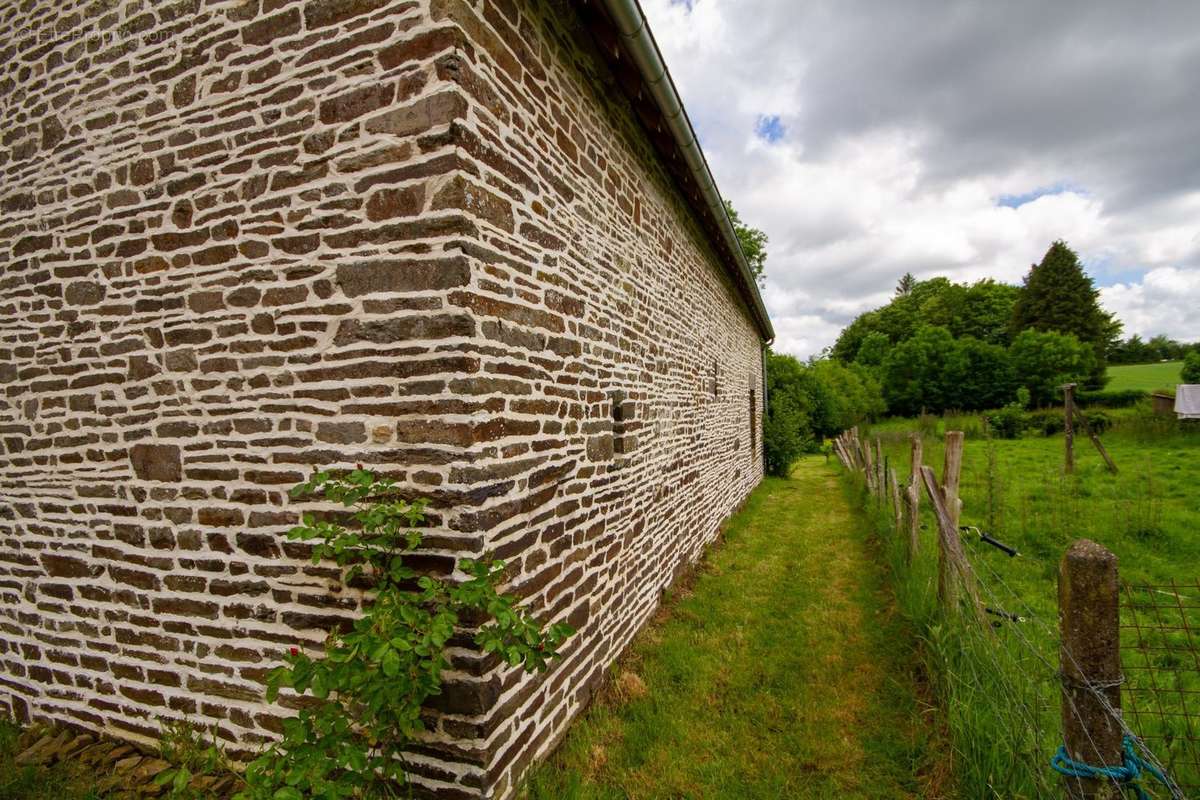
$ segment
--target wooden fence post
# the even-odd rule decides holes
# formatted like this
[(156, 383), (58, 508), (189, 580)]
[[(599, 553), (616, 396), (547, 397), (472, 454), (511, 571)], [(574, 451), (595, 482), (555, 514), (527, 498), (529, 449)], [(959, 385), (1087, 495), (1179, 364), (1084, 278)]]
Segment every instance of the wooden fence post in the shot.
[(1078, 406), (1073, 406), (1073, 412), (1075, 417), (1086, 434), (1104, 460), (1108, 469), (1114, 474), (1118, 472), (1118, 468), (1101, 441), (1088, 422), (1086, 418), (1079, 410)]
[(948, 431), (946, 435), (944, 460), (942, 480), (942, 491), (948, 516), (954, 529), (958, 529), (962, 505), (959, 496), (959, 490), (964, 444), (964, 434), (960, 431)]
[[(1117, 557), (1105, 548), (1088, 540), (1078, 540), (1068, 549), (1060, 563), (1058, 587), (1061, 646), (1060, 651), (1060, 670), (1062, 677), (1062, 720), (1066, 753), (1073, 760), (1095, 766), (1122, 765), (1122, 727), (1113, 712), (1119, 713), (1121, 702), (1121, 671), (1119, 651), (1119, 586)], [(1064, 776), (1068, 799), (1073, 800), (1115, 800), (1122, 797), (1120, 787), (1110, 781)]]
[(887, 494), (886, 488), (887, 472), (888, 465), (887, 458), (883, 454), (879, 438), (875, 438), (875, 449), (877, 476), (876, 487), (877, 485), (877, 509), (881, 510), (885, 507)]
[(875, 437), (875, 469), (880, 470), (880, 479), (875, 484), (882, 493), (883, 489), (883, 479), (887, 476), (882, 474), (884, 466), (883, 459), (883, 445), (880, 444), (880, 438)]
[(1065, 448), (1065, 473), (1072, 473), (1074, 468), (1074, 452), (1073, 448), (1074, 432), (1073, 426), (1074, 410), (1074, 391), (1076, 384), (1071, 383), (1061, 387), (1064, 394), (1064, 412), (1065, 424), (1064, 428)]
[(864, 459), (864, 470), (868, 490), (873, 494), (875, 490), (874, 483), (874, 474), (875, 470), (870, 446), (863, 447)]
[(922, 483), (921, 470), (923, 463), (923, 443), (920, 434), (911, 434), (911, 468), (910, 479), (907, 491), (909, 500), (909, 543), (908, 554), (910, 564), (917, 554), (919, 545), (919, 538), (920, 516), (919, 517), (921, 487)]
[(979, 604), (971, 568), (967, 560), (957, 528), (951, 524), (942, 489), (937, 483), (937, 478), (932, 468), (923, 465), (921, 472), (924, 484), (932, 505), (938, 529), (939, 559), (939, 598), (948, 612), (958, 611), (959, 588), (964, 588), (972, 604), (975, 614), (982, 619), (982, 610)]
[(893, 511), (895, 533), (898, 537), (903, 533), (903, 523), (900, 491), (896, 472), (894, 469), (889, 472), (890, 480), (890, 493)]
[[(959, 498), (959, 487), (963, 454), (964, 434), (960, 431), (948, 431), (945, 436), (945, 447), (943, 471), (940, 492), (947, 524), (954, 533), (955, 540), (958, 541), (958, 532), (961, 513), (961, 502)], [(939, 587), (949, 586), (950, 578), (948, 572), (950, 565), (946, 556), (946, 548), (939, 548)]]

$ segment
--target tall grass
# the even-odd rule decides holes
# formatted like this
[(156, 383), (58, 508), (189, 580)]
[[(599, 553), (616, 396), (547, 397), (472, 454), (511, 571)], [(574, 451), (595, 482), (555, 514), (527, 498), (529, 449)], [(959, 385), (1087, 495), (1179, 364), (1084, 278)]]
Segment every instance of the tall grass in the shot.
[[(1012, 559), (967, 534), (964, 544), (978, 580), (981, 603), (996, 611), (1022, 617), (1022, 623), (991, 613), (985, 627), (971, 614), (944, 611), (937, 598), (937, 547), (928, 499), (922, 492), (922, 532), (917, 556), (909, 563), (905, 536), (894, 533), (891, 512), (862, 503), (879, 533), (900, 609), (920, 634), (926, 671), (940, 707), (960, 796), (975, 798), (1033, 798), (1055, 796), (1061, 791), (1060, 779), (1048, 765), (1061, 740), (1058, 658), (1056, 577), (1058, 561), (1071, 542), (1082, 537), (1098, 541), (1119, 555), (1122, 577), (1133, 582), (1164, 582), (1175, 576), (1194, 579), (1200, 565), (1200, 543), (1194, 533), (1200, 517), (1200, 432), (1180, 427), (1173, 419), (1156, 418), (1145, 408), (1111, 412), (1116, 427), (1103, 440), (1122, 471), (1110, 475), (1085, 437), (1076, 439), (1076, 473), (1063, 474), (1063, 436), (990, 441), (980, 417), (957, 416), (891, 420), (863, 432), (864, 437), (878, 437), (902, 482), (908, 478), (909, 433), (922, 434), (925, 463), (941, 473), (944, 433), (959, 429), (967, 434), (960, 494), (964, 503), (961, 524), (975, 525), (1020, 550), (1021, 556)], [(858, 496), (865, 494), (862, 478), (851, 476), (846, 490)], [(1178, 775), (1182, 783), (1200, 776)]]

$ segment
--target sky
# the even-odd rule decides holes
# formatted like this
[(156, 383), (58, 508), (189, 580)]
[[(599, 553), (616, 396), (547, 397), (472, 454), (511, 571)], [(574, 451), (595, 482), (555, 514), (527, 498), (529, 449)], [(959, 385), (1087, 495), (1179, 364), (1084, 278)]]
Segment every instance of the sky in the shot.
[(968, 282), (988, 277), (1016, 284), (1060, 237), (1078, 252), (1101, 292), (1101, 304), (1124, 322), (1126, 332), (1200, 341), (1200, 3), (1114, 0), (948, 2), (940, 0), (641, 0), (646, 15), (691, 118), (718, 186), (746, 221), (769, 235), (764, 298), (777, 333), (775, 349), (807, 357), (832, 344), (841, 328), (860, 313), (885, 303), (903, 273)]

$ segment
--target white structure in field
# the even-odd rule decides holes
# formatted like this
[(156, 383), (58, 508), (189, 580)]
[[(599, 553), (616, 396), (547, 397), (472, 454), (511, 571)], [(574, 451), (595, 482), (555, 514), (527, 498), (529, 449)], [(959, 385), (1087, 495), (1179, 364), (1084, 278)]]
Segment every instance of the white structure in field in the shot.
[(1177, 386), (1175, 401), (1175, 411), (1179, 419), (1200, 419), (1200, 384), (1182, 384)]

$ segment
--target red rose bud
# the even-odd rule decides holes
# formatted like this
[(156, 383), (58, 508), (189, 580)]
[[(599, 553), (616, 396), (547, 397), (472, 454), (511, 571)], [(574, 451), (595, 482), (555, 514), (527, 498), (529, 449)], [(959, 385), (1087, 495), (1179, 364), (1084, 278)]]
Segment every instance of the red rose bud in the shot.
[(299, 655), (299, 651), (297, 647), (291, 647), (290, 650), (290, 655), (295, 656)]

